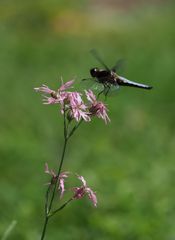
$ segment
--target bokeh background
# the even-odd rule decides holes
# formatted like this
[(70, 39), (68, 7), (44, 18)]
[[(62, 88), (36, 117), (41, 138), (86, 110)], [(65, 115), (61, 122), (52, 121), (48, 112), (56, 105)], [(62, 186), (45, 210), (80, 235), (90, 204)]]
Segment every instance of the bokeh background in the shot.
[(12, 1), (8, 0), (0, 0), (0, 84), (1, 107), (0, 114), (0, 192), (0, 232), (2, 236), (14, 219), (17, 223), (7, 239), (27, 240), (39, 239), (43, 221), (44, 196), (48, 179), (44, 172), (44, 163), (48, 162), (52, 168), (57, 167), (57, 156), (61, 153), (62, 145), (62, 118), (56, 106), (45, 106), (41, 104), (41, 97), (34, 92), (33, 88), (45, 83), (54, 88), (59, 87), (59, 80), (61, 76), (66, 81), (76, 77), (76, 81), (89, 76), (89, 68), (96, 66), (100, 67), (99, 63), (88, 53), (90, 49), (95, 48), (99, 51), (106, 63), (111, 66), (120, 58), (127, 59), (122, 74), (129, 79), (155, 86), (152, 91), (129, 88), (122, 88), (113, 96), (107, 99), (111, 124), (106, 126), (101, 120), (95, 119), (91, 123), (83, 124), (72, 139), (68, 150), (63, 168), (83, 175), (87, 180), (89, 184), (97, 193), (99, 203), (97, 208), (93, 208), (92, 204), (86, 199), (74, 202), (50, 221), (46, 239), (51, 240), (57, 239), (72, 240), (82, 239), (111, 240), (115, 239), (132, 240), (158, 240), (163, 239), (170, 240), (175, 239), (175, 108), (175, 16), (174, 12), (175, 8), (173, 1), (129, 1), (85, 0), (81, 1), (59, 0)]

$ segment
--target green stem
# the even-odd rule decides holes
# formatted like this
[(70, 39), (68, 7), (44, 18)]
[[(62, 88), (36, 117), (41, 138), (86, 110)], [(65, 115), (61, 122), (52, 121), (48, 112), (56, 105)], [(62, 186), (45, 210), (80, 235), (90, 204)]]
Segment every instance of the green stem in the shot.
[(47, 226), (49, 218), (48, 217), (47, 215), (45, 218), (45, 220), (42, 233), (41, 238), (41, 240), (43, 240), (45, 236)]
[(59, 180), (59, 176), (61, 172), (62, 167), (65, 155), (67, 144), (67, 143), (69, 139), (73, 134), (78, 127), (79, 127), (82, 122), (82, 120), (72, 128), (72, 129), (69, 134), (68, 131), (68, 127), (66, 123), (66, 111), (64, 111), (64, 142), (62, 154), (60, 164), (59, 163), (59, 168), (57, 174), (57, 179), (53, 187), (52, 195), (51, 196), (50, 202), (48, 205), (49, 199), (49, 194), (52, 187), (51, 187), (52, 185), (49, 186), (46, 193), (45, 211), (45, 220), (41, 237), (41, 240), (43, 240), (45, 236), (46, 231), (49, 218), (53, 216), (56, 213), (64, 208), (72, 199), (70, 199), (59, 208), (54, 211), (51, 213), (50, 213), (55, 195), (56, 190), (58, 185)]
[(83, 120), (82, 119), (77, 123), (79, 124), (76, 124), (70, 132), (68, 136), (68, 138), (70, 138), (78, 127), (79, 127)]
[(46, 217), (49, 211), (48, 210), (48, 205), (49, 195), (52, 185), (53, 184), (50, 184), (46, 192), (45, 199), (46, 197), (45, 206), (45, 215)]
[(53, 189), (51, 198), (49, 206), (48, 205), (49, 195), (51, 188), (51, 184), (48, 188), (46, 194), (45, 211), (45, 220), (41, 237), (41, 240), (43, 240), (45, 236), (46, 231), (49, 218), (49, 214), (52, 207), (53, 202), (55, 194), (59, 179), (59, 177), (62, 167), (64, 159), (66, 149), (68, 138), (67, 134), (66, 117), (66, 112), (64, 109), (64, 143), (61, 159), (58, 172), (57, 175), (57, 181), (56, 181)]
[(70, 199), (57, 209), (52, 212), (48, 215), (49, 218), (56, 214), (57, 212), (61, 210), (65, 207), (66, 207), (68, 203), (70, 203), (73, 199), (74, 198), (70, 198)]
[(57, 175), (57, 180), (54, 186), (54, 189), (53, 190), (51, 199), (48, 210), (50, 212), (52, 205), (55, 194), (59, 179), (59, 175), (60, 175), (64, 159), (66, 149), (67, 143), (67, 139), (65, 139), (63, 149), (61, 160), (59, 167), (59, 169)]
[(57, 181), (55, 183), (51, 198), (49, 206), (48, 205), (48, 195), (50, 191), (50, 188), (51, 184), (49, 187), (46, 194), (46, 199), (45, 212), (46, 210), (45, 220), (42, 233), (41, 240), (43, 240), (45, 236), (47, 226), (49, 217), (50, 210), (51, 210), (55, 194), (59, 179), (59, 177), (62, 167), (65, 154), (67, 143), (67, 139), (65, 138), (63, 149), (61, 160), (59, 167), (59, 169), (57, 175)]
[(62, 167), (64, 159), (66, 148), (69, 136), (68, 138), (67, 134), (68, 136), (67, 132), (66, 117), (66, 112), (64, 109), (64, 142), (62, 154), (60, 163), (59, 168), (57, 174), (57, 179), (55, 184), (54, 187), (52, 194), (52, 195), (49, 207), (48, 208), (49, 213), (48, 213), (49, 215), (52, 205), (56, 190), (59, 180), (59, 176), (61, 172)]

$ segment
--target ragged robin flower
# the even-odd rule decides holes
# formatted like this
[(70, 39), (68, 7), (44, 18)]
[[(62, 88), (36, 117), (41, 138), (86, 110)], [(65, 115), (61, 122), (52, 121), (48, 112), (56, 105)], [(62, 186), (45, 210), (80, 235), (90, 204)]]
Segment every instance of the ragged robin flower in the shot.
[(83, 184), (79, 187), (74, 187), (73, 190), (74, 194), (73, 199), (80, 199), (84, 197), (85, 195), (89, 195), (88, 196), (90, 200), (96, 208), (97, 206), (97, 200), (96, 193), (92, 191), (92, 189), (88, 187), (86, 182), (84, 178), (82, 177), (84, 176), (77, 176), (77, 177), (82, 183)]
[(44, 95), (43, 102), (45, 104), (53, 104), (60, 103), (62, 105), (64, 101), (67, 97), (67, 92), (65, 90), (69, 89), (73, 84), (74, 82), (74, 80), (70, 80), (72, 81), (69, 81), (65, 83), (62, 82), (62, 83), (61, 87), (57, 89), (57, 91), (51, 89), (46, 85), (43, 84), (41, 87), (34, 88), (35, 91), (37, 92), (41, 92), (47, 94), (51, 95), (50, 96)]
[(58, 190), (60, 190), (60, 198), (62, 198), (65, 191), (65, 178), (67, 178), (69, 174), (69, 172), (64, 172), (60, 173), (60, 174), (58, 177), (54, 170), (50, 169), (50, 171), (47, 163), (45, 165), (45, 173), (49, 174), (52, 178), (50, 183), (48, 184), (52, 184), (56, 182), (58, 178), (59, 181), (58, 186)]
[(110, 122), (110, 119), (107, 113), (108, 110), (106, 106), (103, 102), (99, 101), (97, 101), (96, 97), (92, 91), (90, 90), (85, 90), (85, 92), (87, 99), (90, 103), (89, 110), (90, 115), (93, 116), (98, 116), (96, 117), (103, 119), (107, 125), (108, 122)]
[(89, 115), (87, 111), (88, 108), (84, 103), (81, 97), (81, 94), (78, 92), (69, 92), (68, 95), (68, 97), (70, 105), (69, 113), (70, 117), (75, 119), (77, 122), (81, 120), (82, 118), (85, 121), (89, 121), (91, 120)]

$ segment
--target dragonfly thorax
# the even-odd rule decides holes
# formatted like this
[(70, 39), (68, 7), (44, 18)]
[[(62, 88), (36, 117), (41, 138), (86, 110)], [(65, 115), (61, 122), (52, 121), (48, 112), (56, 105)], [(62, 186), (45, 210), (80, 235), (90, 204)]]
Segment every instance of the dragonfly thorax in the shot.
[(96, 78), (97, 79), (99, 83), (106, 84), (112, 84), (112, 85), (114, 84), (115, 86), (116, 82), (117, 74), (114, 72), (110, 70), (96, 68), (92, 68), (90, 71), (91, 76)]
[(96, 68), (92, 68), (90, 71), (91, 76), (94, 77), (99, 78), (103, 78), (110, 77), (111, 76), (111, 72), (113, 71), (102, 69)]

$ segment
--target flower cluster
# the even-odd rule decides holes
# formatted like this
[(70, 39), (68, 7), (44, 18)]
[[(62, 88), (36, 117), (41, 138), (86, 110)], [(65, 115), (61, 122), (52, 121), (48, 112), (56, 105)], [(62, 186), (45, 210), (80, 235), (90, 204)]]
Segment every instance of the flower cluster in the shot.
[[(83, 184), (79, 187), (74, 187), (71, 189), (73, 192), (72, 200), (79, 199), (83, 198), (87, 194), (90, 200), (96, 208), (97, 204), (97, 200), (96, 193), (92, 191), (92, 189), (88, 187), (86, 182), (83, 176), (76, 175), (76, 176), (82, 183)], [(45, 173), (50, 174), (52, 178), (50, 183), (48, 184), (54, 184), (58, 179), (58, 189), (57, 189), (60, 193), (60, 198), (62, 198), (64, 194), (65, 190), (65, 178), (69, 178), (68, 177), (70, 173), (68, 172), (62, 172), (58, 177), (56, 174), (54, 170), (48, 168), (48, 164), (46, 162), (45, 167)]]
[(106, 124), (111, 121), (110, 120), (107, 113), (107, 111), (108, 111), (104, 103), (100, 101), (97, 101), (96, 97), (92, 91), (90, 90), (85, 91), (85, 95), (88, 101), (88, 104), (85, 104), (82, 98), (82, 94), (78, 92), (71, 92), (67, 89), (71, 88), (74, 82), (75, 81), (71, 80), (61, 85), (61, 86), (57, 91), (51, 90), (48, 86), (44, 85), (40, 86), (42, 87), (35, 88), (35, 91), (40, 92), (47, 94), (48, 95), (44, 95), (43, 102), (45, 104), (59, 104), (61, 108), (61, 113), (63, 114), (66, 112), (69, 119), (74, 119), (78, 122), (82, 119), (87, 122), (90, 121), (92, 117), (96, 116), (104, 120)]

